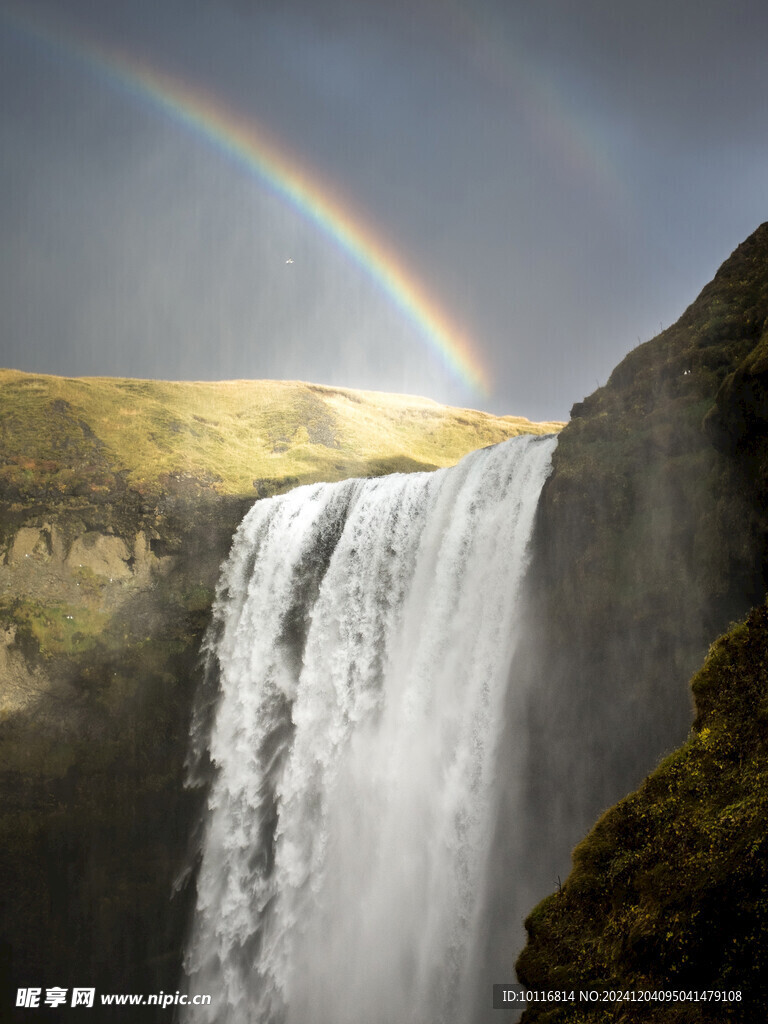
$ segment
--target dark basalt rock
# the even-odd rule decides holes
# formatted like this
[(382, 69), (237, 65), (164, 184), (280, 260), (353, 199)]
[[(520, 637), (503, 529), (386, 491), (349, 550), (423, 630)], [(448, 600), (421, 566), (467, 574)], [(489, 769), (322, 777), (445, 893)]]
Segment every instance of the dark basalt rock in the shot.
[[(567, 874), (567, 852), (605, 808), (635, 786), (662, 756), (684, 742), (694, 717), (687, 681), (712, 639), (765, 598), (766, 566), (768, 451), (767, 432), (768, 223), (740, 246), (676, 324), (626, 357), (605, 386), (580, 405), (579, 416), (564, 429), (540, 506), (532, 578), (530, 641), (519, 662), (531, 685), (529, 785), (529, 862), (538, 866), (528, 892), (552, 891)], [(701, 877), (676, 869), (673, 852), (653, 865), (653, 835), (649, 833), (644, 875), (616, 881), (617, 865), (636, 855), (632, 828), (616, 825), (627, 807), (641, 801), (650, 819), (667, 806), (659, 782), (673, 763), (681, 787), (692, 785), (690, 743), (672, 756), (640, 791), (607, 815), (575, 853), (574, 871), (560, 892), (536, 909), (529, 920), (530, 943), (520, 960), (521, 978), (531, 984), (564, 977), (663, 981), (668, 928), (677, 936), (678, 908), (690, 906), (684, 940), (697, 950), (703, 981), (707, 963), (732, 985), (752, 983), (753, 963), (765, 963), (768, 935), (763, 924), (744, 925), (734, 953), (723, 960), (716, 905), (724, 912), (731, 900), (764, 923), (765, 877), (756, 859), (741, 863), (737, 836), (720, 879), (706, 895), (707, 850), (681, 802), (673, 828), (683, 849), (699, 849)], [(732, 763), (729, 778), (702, 793), (702, 815), (714, 810), (739, 783)], [(641, 889), (658, 910), (651, 923), (634, 926), (624, 921)], [(731, 758), (746, 767), (753, 751), (743, 730), (731, 733)], [(733, 684), (746, 695), (753, 686), (752, 669), (741, 666)], [(764, 643), (764, 611), (749, 622), (754, 643)], [(709, 1019), (704, 1010), (687, 1008), (669, 1019)], [(598, 849), (600, 861), (585, 890), (586, 864)], [(694, 686), (701, 713), (707, 664)], [(579, 1020), (578, 1015), (542, 1013), (535, 1020)], [(676, 977), (691, 982), (690, 969), (675, 961)], [(763, 712), (743, 697), (746, 717)], [(629, 1011), (609, 1019), (639, 1020)], [(709, 947), (703, 933), (711, 927)]]
[[(633, 789), (661, 758), (684, 741), (694, 717), (688, 681), (715, 637), (765, 597), (768, 528), (762, 380), (768, 313), (768, 222), (738, 248), (675, 325), (628, 354), (601, 388), (575, 406), (573, 418), (562, 431), (538, 509), (523, 640), (513, 666), (509, 717), (525, 715), (528, 738), (524, 807), (506, 803), (502, 786), (488, 898), (489, 930), (483, 956), (488, 984), (512, 978), (512, 963), (523, 938), (521, 922), (531, 906), (567, 876), (570, 851), (604, 809)], [(516, 772), (517, 752), (502, 752), (501, 775)]]

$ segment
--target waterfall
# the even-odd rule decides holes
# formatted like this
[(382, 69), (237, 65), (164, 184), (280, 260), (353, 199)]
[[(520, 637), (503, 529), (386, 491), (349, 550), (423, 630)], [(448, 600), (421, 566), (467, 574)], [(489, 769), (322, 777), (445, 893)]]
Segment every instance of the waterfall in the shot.
[(451, 470), (306, 486), (256, 503), (239, 528), (220, 582), (206, 653), (218, 676), (218, 696), (206, 748), (215, 771), (207, 807), (195, 918), (186, 954), (189, 994), (211, 994), (213, 1005), (186, 1010), (188, 1024), (432, 1024), (465, 1021), (487, 852), (492, 831), (494, 767), (519, 611), (521, 586), (535, 511), (557, 439), (525, 436), (471, 454)]

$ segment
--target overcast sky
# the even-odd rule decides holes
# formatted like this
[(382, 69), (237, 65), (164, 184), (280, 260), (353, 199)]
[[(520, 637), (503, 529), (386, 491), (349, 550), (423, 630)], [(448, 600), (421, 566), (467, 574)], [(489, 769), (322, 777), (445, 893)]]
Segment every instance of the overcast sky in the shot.
[[(315, 0), (64, 0), (8, 5), (0, 0), (0, 264), (0, 365), (41, 372), (202, 379), (274, 377), (423, 394), (441, 401), (537, 418), (567, 418), (570, 406), (602, 383), (627, 351), (676, 319), (731, 251), (768, 216), (768, 6), (761, 0)], [(485, 396), (451, 373), (377, 276), (351, 258), (325, 230), (198, 132), (112, 77), (91, 57), (100, 46), (165, 74), (266, 130), (304, 171), (368, 225), (445, 315), (461, 327), (492, 383)]]

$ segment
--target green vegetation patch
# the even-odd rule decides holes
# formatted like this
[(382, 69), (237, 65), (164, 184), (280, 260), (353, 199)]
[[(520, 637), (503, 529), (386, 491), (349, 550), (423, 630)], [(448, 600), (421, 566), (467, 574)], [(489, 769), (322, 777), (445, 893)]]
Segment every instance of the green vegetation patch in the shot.
[[(698, 715), (688, 742), (660, 764), (639, 789), (606, 813), (574, 852), (572, 872), (560, 890), (538, 906), (527, 919), (528, 944), (516, 964), (521, 982), (532, 987), (571, 985), (625, 989), (740, 990), (743, 996), (740, 1005), (701, 1004), (656, 1010), (657, 1018), (670, 1021), (759, 1020), (768, 1001), (768, 660), (768, 606), (763, 605), (716, 642), (692, 684)], [(630, 1022), (651, 1019), (639, 1004), (630, 1004), (591, 1014), (589, 1020), (607, 1019)], [(582, 1020), (577, 1009), (527, 1010), (524, 1021), (561, 1022)]]
[(111, 617), (108, 611), (81, 603), (75, 604), (6, 598), (0, 604), (0, 622), (7, 626), (16, 626), (15, 639), (29, 653), (38, 654), (47, 659), (58, 657), (78, 655), (93, 648), (103, 635)]
[(253, 495), (260, 482), (290, 479), (303, 483), (368, 474), (370, 465), (434, 468), (453, 464), (470, 451), (522, 433), (543, 433), (561, 428), (561, 423), (534, 424), (520, 417), (496, 417), (479, 411), (453, 409), (416, 397), (328, 388), (296, 382), (270, 381), (179, 382), (110, 378), (63, 378), (0, 370), (0, 486), (7, 496), (15, 492), (22, 499), (41, 489), (50, 494), (80, 494), (93, 499), (127, 484), (141, 491), (155, 492), (174, 483), (208, 489), (220, 494)]

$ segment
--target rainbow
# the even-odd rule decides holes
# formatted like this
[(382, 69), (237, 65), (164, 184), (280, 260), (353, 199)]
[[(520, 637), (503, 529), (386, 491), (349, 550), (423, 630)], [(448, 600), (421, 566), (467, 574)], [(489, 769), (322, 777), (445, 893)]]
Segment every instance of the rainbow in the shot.
[(488, 374), (467, 336), (444, 313), (394, 251), (377, 236), (376, 232), (303, 166), (251, 119), (238, 115), (211, 94), (104, 45), (43, 26), (17, 14), (2, 16), (22, 33), (50, 45), (70, 57), (78, 58), (94, 73), (158, 109), (231, 158), (287, 202), (326, 235), (361, 268), (415, 326), (423, 339), (457, 380), (476, 393), (486, 396), (491, 392)]
[(615, 135), (574, 96), (569, 86), (551, 69), (531, 58), (515, 32), (513, 20), (502, 16), (503, 5), (467, 4), (465, 0), (441, 0), (440, 17), (433, 25), (471, 62), (475, 74), (490, 81), (520, 108), (526, 118), (531, 136), (549, 156), (555, 166), (567, 169), (572, 178), (576, 177), (604, 202), (615, 204), (623, 219), (637, 216), (627, 185), (627, 172), (619, 163)]

